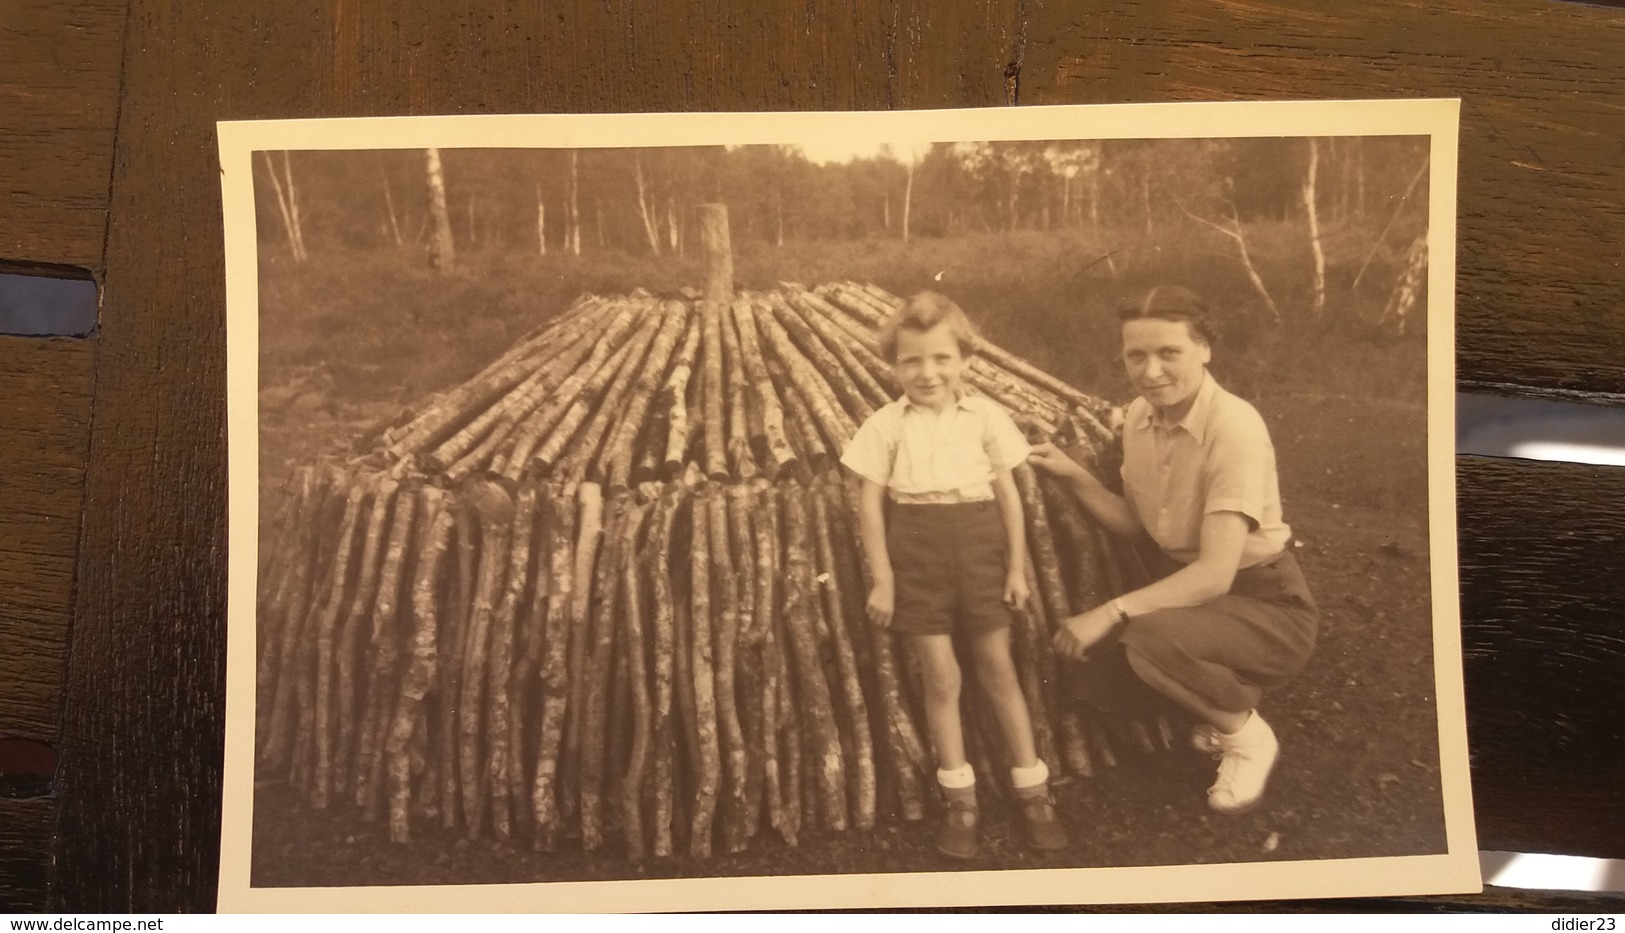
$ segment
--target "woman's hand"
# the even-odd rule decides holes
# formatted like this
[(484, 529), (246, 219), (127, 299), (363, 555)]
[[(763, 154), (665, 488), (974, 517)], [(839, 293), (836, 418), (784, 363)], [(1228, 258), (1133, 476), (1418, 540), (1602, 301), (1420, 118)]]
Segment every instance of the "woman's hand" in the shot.
[(1087, 475), (1086, 469), (1069, 455), (1051, 443), (1045, 442), (1032, 447), (1028, 460), (1030, 464), (1060, 478), (1070, 479)]
[(1117, 615), (1109, 604), (1104, 604), (1086, 612), (1064, 619), (1054, 635), (1053, 644), (1057, 653), (1072, 660), (1082, 660), (1090, 649), (1108, 635), (1118, 622)]
[(871, 590), (866, 607), (868, 616), (872, 623), (881, 628), (889, 627), (893, 617), (895, 600), (894, 585), (891, 581), (876, 581)]
[(1025, 611), (1028, 605), (1030, 593), (1024, 573), (1013, 568), (1007, 575), (1004, 591), (1004, 601), (1013, 611)]

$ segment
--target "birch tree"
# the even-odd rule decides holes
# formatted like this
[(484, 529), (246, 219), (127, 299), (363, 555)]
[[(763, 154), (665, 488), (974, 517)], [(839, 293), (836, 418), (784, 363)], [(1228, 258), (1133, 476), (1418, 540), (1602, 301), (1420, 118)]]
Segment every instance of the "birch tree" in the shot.
[(661, 253), (658, 225), (659, 221), (653, 195), (646, 180), (641, 154), (634, 150), (633, 159), (635, 189), (638, 212), (651, 254), (658, 257)]
[(535, 185), (536, 207), (536, 231), (538, 251), (538, 255), (547, 256), (546, 207), (541, 185), (539, 181)]
[(906, 178), (903, 202), (901, 235), (903, 243), (908, 244), (910, 237), (910, 223), (915, 170), (919, 159), (910, 158), (906, 166)]
[[(1093, 141), (1051, 144), (1044, 153), (1052, 173), (1062, 182), (1061, 218), (1063, 226), (1075, 224), (1082, 227), (1085, 210), (1082, 197), (1075, 193), (1075, 189), (1086, 187), (1088, 224), (1095, 241), (1105, 247), (1100, 218), (1100, 183), (1104, 170), (1101, 143)], [(1117, 251), (1108, 249), (1102, 258), (1115, 278), (1117, 269), (1113, 254)]]
[[(1365, 274), (1373, 259), (1386, 242), (1391, 231), (1406, 209), (1416, 207), (1411, 199), (1418, 185), (1427, 174), (1429, 167), (1429, 160), (1425, 155), (1403, 192), (1395, 202), (1394, 208), (1387, 221), (1365, 256), (1355, 276), (1351, 288), (1358, 289)], [(1422, 209), (1425, 217), (1425, 198)], [(1360, 184), (1363, 190), (1363, 179)]]
[(1325, 308), (1325, 260), (1317, 209), (1317, 171), (1319, 160), (1319, 147), (1316, 139), (1308, 139), (1309, 157), (1305, 181), (1302, 188), (1302, 198), (1307, 216), (1309, 242), (1313, 259), (1312, 314), (1317, 319), (1323, 316)]
[(292, 256), (296, 262), (303, 262), (309, 257), (304, 242), (296, 188), (292, 172), (290, 155), (287, 150), (281, 150), (282, 178), (278, 176), (277, 165), (269, 151), (261, 151), (269, 175)]
[(579, 150), (571, 150), (569, 157), (569, 170), (567, 178), (566, 207), (565, 250), (571, 254), (579, 256), (581, 251), (581, 240), (579, 202)]
[(1427, 260), (1427, 243), (1425, 232), (1414, 239), (1408, 251), (1405, 265), (1392, 290), (1378, 322), (1379, 327), (1390, 327), (1398, 335), (1405, 334), (1409, 323), (1414, 317), (1413, 312), (1420, 303), (1426, 288)]
[(1281, 323), (1280, 310), (1251, 260), (1235, 201), (1232, 181), (1226, 177), (1222, 184), (1224, 191), (1224, 204), (1228, 214), (1228, 224), (1222, 224), (1194, 213), (1175, 197), (1175, 203), (1186, 216), (1217, 231), (1233, 241), (1237, 248), (1240, 260), (1251, 283), (1276, 323)]
[(394, 245), (398, 248), (402, 246), (404, 241), (399, 222), (387, 170), (381, 164), (379, 169), (385, 199), (387, 230)]
[(668, 245), (670, 254), (681, 257), (683, 253), (682, 233), (675, 196), (668, 196), (666, 206), (666, 215), (668, 239)]

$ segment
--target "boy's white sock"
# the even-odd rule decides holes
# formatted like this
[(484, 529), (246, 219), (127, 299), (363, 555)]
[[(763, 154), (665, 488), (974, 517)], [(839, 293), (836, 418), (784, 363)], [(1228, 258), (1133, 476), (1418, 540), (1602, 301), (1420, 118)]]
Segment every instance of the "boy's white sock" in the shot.
[(962, 789), (973, 787), (975, 783), (975, 776), (972, 767), (968, 763), (954, 769), (938, 769), (937, 778), (940, 786), (947, 790)]
[(1043, 785), (1047, 782), (1049, 775), (1047, 764), (1040, 758), (1035, 764), (1029, 767), (1013, 767), (1011, 771), (1012, 787), (1018, 791)]

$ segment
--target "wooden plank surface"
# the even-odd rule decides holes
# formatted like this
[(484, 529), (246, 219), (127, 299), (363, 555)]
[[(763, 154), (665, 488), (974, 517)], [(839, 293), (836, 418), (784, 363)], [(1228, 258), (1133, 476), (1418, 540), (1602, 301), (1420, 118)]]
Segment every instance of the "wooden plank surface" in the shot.
[(55, 810), (53, 800), (44, 797), (16, 800), (0, 797), (0, 911), (20, 913), (42, 912), (46, 905), (48, 862), (52, 826)]
[(90, 435), (90, 396), (94, 343), (83, 339), (43, 339), (0, 335), (0, 437), (5, 440), (0, 462), (0, 595), (0, 736), (50, 741), (56, 738), (72, 601), (85, 463)]
[(1284, 2), (1170, 3), (1130, 0), (1099, 13), (1079, 4), (1034, 4), (1020, 88), (1022, 104), (1247, 99), (1458, 97), (1462, 98), (1458, 263), (1458, 377), (1461, 388), (1536, 395), (1601, 395), (1625, 401), (1625, 293), (1620, 264), (1625, 236), (1625, 159), (1620, 158), (1621, 87), (1625, 82), (1625, 10), (1583, 4), (1508, 0), (1441, 3), (1362, 0), (1330, 6)]
[(1541, 852), (1625, 858), (1625, 719), (1620, 716), (1619, 686), (1625, 670), (1625, 581), (1617, 571), (1618, 557), (1625, 548), (1625, 470), (1598, 466), (1460, 457), (1458, 505), (1464, 621), (1463, 645), (1475, 798), (1481, 848), (1498, 851)]
[(124, 0), (88, 0), (69, 5), (49, 0), (11, 0), (0, 17), (0, 260), (24, 264), (70, 265), (97, 272), (101, 267), (118, 93), (119, 63), (126, 7)]
[[(594, 4), (555, 12), (520, 6), (176, 3), (132, 0), (129, 48), (165, 50), (126, 61), (79, 587), (70, 663), (51, 907), (84, 911), (205, 910), (214, 904), (222, 723), (225, 555), (223, 274), (214, 120), (363, 114), (621, 110), (826, 109), (1240, 97), (1435, 94), (1469, 89), (1463, 154), (1462, 367), (1465, 380), (1537, 391), (1617, 392), (1621, 370), (1620, 281), (1607, 252), (1620, 231), (1617, 138), (1603, 118), (1615, 94), (1618, 11), (1581, 6), (1375, 3), (1321, 10), (1313, 21), (1280, 5), (1043, 4), (1022, 2), (864, 3), (836, 10), (802, 4), (634, 2), (609, 12)], [(1592, 657), (1618, 675), (1617, 648), (1574, 592), (1603, 595), (1600, 571), (1571, 577), (1545, 555), (1564, 552), (1560, 525), (1518, 550), (1468, 535), (1462, 554), (1475, 588), (1468, 598), (1469, 686), (1481, 752), (1475, 774), (1485, 840), (1514, 849), (1551, 839), (1577, 811), (1537, 789), (1560, 768), (1585, 792), (1586, 819), (1610, 818), (1619, 792), (1603, 786), (1619, 761), (1588, 742), (1610, 733), (1592, 715), (1562, 702), (1560, 728), (1580, 737), (1552, 762), (1521, 753), (1516, 742), (1546, 725), (1522, 711), (1554, 712), (1500, 640), (1521, 626), (1524, 606), (1552, 606), (1553, 638), (1576, 619)], [(1581, 495), (1615, 490), (1607, 483), (1570, 492), (1533, 466), (1490, 475), (1463, 467), (1463, 528), (1500, 509), (1546, 522), (1557, 498), (1576, 519), (1584, 505), (1619, 513)], [(1500, 685), (1508, 677), (1521, 689), (1510, 704)]]
[[(1134, 906), (1104, 908), (1099, 912), (1116, 913), (1143, 912), (1185, 914), (1225, 912), (1232, 913), (1303, 914), (1318, 913), (1346, 914), (1377, 913), (1410, 914), (1511, 914), (1515, 913), (1574, 914), (1584, 917), (1617, 913), (1625, 908), (1625, 894), (1610, 892), (1592, 892), (1518, 889), (1489, 886), (1480, 894), (1471, 896), (1432, 896), (1399, 898), (1299, 900), (1158, 905), (1150, 911)], [(1077, 912), (1076, 908), (1056, 908), (1045, 912)]]
[[(89, 435), (95, 340), (0, 337), (0, 564), (0, 736), (56, 743), (58, 735)], [(69, 5), (36, 0), (8, 3), (0, 20), (0, 271), (75, 266), (99, 274), (105, 233), (125, 8), (124, 0), (97, 0)], [(45, 909), (56, 800), (48, 796), (0, 800), (0, 905), (19, 912)]]

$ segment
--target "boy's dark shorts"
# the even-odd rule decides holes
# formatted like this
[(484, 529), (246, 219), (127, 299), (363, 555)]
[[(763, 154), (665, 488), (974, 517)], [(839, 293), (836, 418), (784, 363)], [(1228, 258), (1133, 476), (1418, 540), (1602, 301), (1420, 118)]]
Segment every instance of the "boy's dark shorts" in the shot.
[(887, 543), (895, 580), (895, 600), (892, 630), (908, 634), (980, 633), (1010, 626), (1013, 620), (1004, 600), (1008, 545), (1000, 509), (994, 500), (973, 502), (925, 504), (889, 502)]

